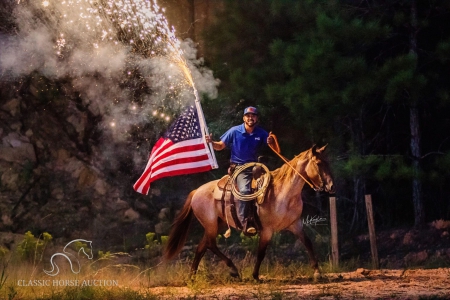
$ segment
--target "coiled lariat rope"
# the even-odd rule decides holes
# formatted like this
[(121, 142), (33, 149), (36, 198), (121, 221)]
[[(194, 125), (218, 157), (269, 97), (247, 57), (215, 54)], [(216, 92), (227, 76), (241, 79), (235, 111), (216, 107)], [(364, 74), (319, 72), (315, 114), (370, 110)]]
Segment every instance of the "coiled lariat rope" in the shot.
[[(231, 185), (231, 191), (234, 197), (242, 201), (250, 201), (256, 198), (258, 204), (262, 204), (264, 200), (265, 192), (269, 184), (271, 179), (271, 175), (269, 169), (262, 163), (253, 162), (251, 163), (247, 163), (241, 166), (238, 166), (230, 177), (228, 181)], [(254, 167), (256, 166), (261, 166), (265, 170), (266, 174), (262, 176), (264, 177), (262, 184), (255, 193), (247, 195), (241, 194), (236, 188), (236, 184), (235, 184), (237, 176), (241, 173), (246, 169), (250, 167)], [(225, 238), (229, 238), (231, 235), (231, 231), (228, 219), (228, 214), (225, 214), (226, 220), (228, 227), (227, 231), (223, 234)]]
[[(233, 173), (230, 180), (232, 183), (231, 187), (231, 191), (234, 197), (242, 201), (250, 201), (254, 199), (264, 195), (267, 187), (269, 185), (271, 177), (270, 171), (264, 164), (255, 162), (250, 162), (252, 163), (247, 163), (241, 166), (236, 167), (236, 169)], [(246, 195), (243, 194), (238, 191), (235, 184), (237, 176), (241, 173), (246, 169), (250, 167), (254, 167), (259, 166), (263, 168), (266, 173), (263, 177), (263, 182), (261, 186), (255, 193)], [(262, 202), (258, 198), (258, 203)]]

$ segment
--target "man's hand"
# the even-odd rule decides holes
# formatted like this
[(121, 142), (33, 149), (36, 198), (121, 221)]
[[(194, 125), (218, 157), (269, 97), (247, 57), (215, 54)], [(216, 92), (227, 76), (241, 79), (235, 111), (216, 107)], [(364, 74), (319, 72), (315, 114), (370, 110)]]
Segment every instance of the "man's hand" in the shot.
[(211, 143), (213, 145), (213, 149), (219, 151), (225, 148), (226, 147), (223, 141), (216, 142), (212, 140), (212, 134), (210, 133), (209, 135), (205, 135), (205, 139), (206, 143)]
[(271, 149), (277, 153), (280, 153), (281, 151), (281, 150), (278, 143), (276, 136), (271, 132), (270, 132), (268, 137), (267, 139), (267, 143)]
[(210, 135), (205, 135), (206, 144), (207, 143), (212, 143), (212, 133), (208, 134)]

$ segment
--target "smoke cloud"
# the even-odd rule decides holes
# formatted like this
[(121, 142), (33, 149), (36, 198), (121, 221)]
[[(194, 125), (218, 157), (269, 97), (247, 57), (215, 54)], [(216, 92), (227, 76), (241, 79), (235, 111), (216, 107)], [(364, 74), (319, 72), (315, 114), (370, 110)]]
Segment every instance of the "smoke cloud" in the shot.
[[(158, 99), (165, 99), (175, 88), (180, 88), (183, 77), (181, 70), (171, 61), (171, 54), (157, 53), (150, 57), (138, 54), (132, 43), (118, 42), (117, 29), (112, 23), (112, 18), (104, 18), (96, 9), (87, 5), (86, 1), (73, 1), (77, 4), (70, 5), (63, 1), (52, 1), (46, 6), (40, 1), (32, 1), (26, 4), (18, 4), (14, 12), (18, 27), (18, 32), (16, 36), (5, 37), (0, 45), (0, 64), (1, 74), (16, 77), (27, 75), (36, 71), (51, 79), (73, 78), (75, 88), (84, 94), (86, 102), (97, 103), (94, 113), (105, 114), (105, 103), (112, 103), (114, 99), (124, 100), (129, 98), (129, 89), (120, 88), (122, 83), (137, 70), (150, 89), (157, 91), (157, 95), (151, 95), (143, 105), (153, 107), (162, 104)], [(180, 45), (198, 91), (216, 99), (219, 81), (213, 77), (212, 71), (203, 66), (203, 60), (196, 57), (197, 53), (194, 43), (190, 40), (185, 40)], [(145, 44), (162, 43), (160, 36), (145, 37)], [(181, 94), (194, 94), (188, 85), (182, 89)], [(174, 100), (185, 104), (189, 99), (182, 97)], [(100, 82), (92, 82), (93, 75), (104, 79)], [(159, 29), (159, 35), (164, 34)]]
[[(155, 1), (152, 6), (148, 0), (116, 1), (112, 2), (104, 0), (94, 4), (81, 0), (66, 1), (62, 0), (38, 1), (31, 0), (27, 2), (17, 3), (14, 12), (18, 31), (13, 35), (0, 35), (0, 76), (11, 80), (37, 72), (52, 80), (69, 79), (71, 89), (79, 94), (84, 104), (95, 115), (101, 115), (103, 120), (102, 130), (108, 131), (116, 142), (124, 141), (131, 127), (161, 116), (166, 110), (172, 112), (177, 108), (194, 101), (193, 89), (188, 83), (174, 56), (177, 46), (182, 50), (185, 61), (199, 94), (204, 94), (213, 99), (217, 97), (219, 80), (214, 78), (212, 71), (204, 67), (203, 59), (198, 59), (195, 44), (190, 40), (181, 42), (174, 40), (167, 31), (167, 23)], [(173, 115), (164, 115), (168, 123), (172, 120)]]

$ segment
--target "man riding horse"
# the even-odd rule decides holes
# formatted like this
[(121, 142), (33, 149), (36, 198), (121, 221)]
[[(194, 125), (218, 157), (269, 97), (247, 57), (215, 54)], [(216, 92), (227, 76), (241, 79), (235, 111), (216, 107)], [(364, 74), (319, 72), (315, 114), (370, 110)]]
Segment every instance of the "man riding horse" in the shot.
[[(218, 151), (222, 150), (226, 147), (231, 148), (231, 170), (244, 164), (258, 161), (258, 155), (261, 149), (265, 146), (274, 144), (274, 138), (266, 131), (258, 126), (258, 111), (254, 106), (245, 108), (243, 116), (243, 124), (232, 127), (221, 136), (220, 141), (213, 141), (211, 135), (206, 137), (206, 141), (212, 144), (214, 149)], [(251, 208), (254, 204), (254, 200), (250, 201), (246, 201), (240, 200), (238, 207), (238, 216), (243, 227), (244, 232), (248, 234), (256, 234), (256, 230), (253, 224), (249, 224), (248, 219), (248, 215)], [(251, 169), (247, 168), (237, 176), (236, 181), (240, 193), (244, 195), (249, 195), (252, 193), (251, 188), (251, 184), (253, 176)]]

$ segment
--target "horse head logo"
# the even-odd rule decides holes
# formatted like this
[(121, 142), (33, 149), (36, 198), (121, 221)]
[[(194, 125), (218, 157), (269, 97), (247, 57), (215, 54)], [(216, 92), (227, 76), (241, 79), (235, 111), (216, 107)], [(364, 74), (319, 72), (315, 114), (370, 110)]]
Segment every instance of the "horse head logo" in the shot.
[[(79, 257), (81, 251), (88, 259), (92, 259), (93, 257), (92, 245), (92, 241), (81, 239), (75, 239), (65, 245), (62, 252), (55, 253), (51, 257), (50, 262), (52, 266), (52, 269), (48, 271), (44, 270), (45, 273), (50, 276), (56, 276), (60, 271), (58, 266), (54, 260), (56, 257), (61, 256), (65, 258), (69, 263), (71, 270), (74, 274), (78, 274), (81, 270), (81, 266), (78, 258), (66, 250), (70, 245), (74, 244), (78, 244), (79, 247), (78, 254)], [(74, 261), (79, 268), (74, 269)]]

